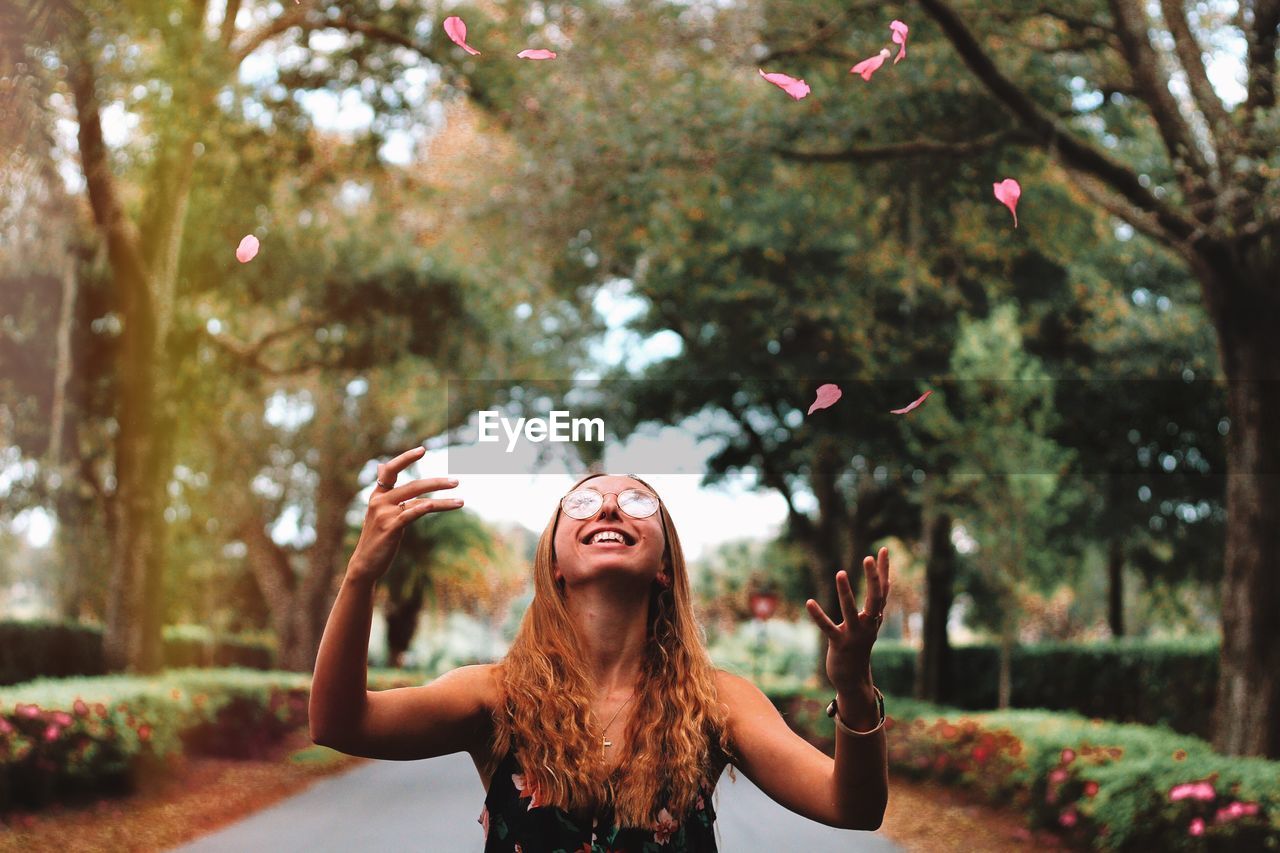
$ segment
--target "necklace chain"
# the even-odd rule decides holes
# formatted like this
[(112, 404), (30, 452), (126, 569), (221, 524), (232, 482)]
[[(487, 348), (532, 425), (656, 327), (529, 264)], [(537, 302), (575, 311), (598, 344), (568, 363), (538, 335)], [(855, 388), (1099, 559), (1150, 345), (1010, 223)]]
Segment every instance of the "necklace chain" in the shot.
[(612, 742), (605, 737), (609, 728), (616, 719), (621, 710), (626, 707), (635, 695), (634, 689), (631, 694), (623, 705), (619, 707), (602, 732), (602, 742), (604, 747), (612, 747)]

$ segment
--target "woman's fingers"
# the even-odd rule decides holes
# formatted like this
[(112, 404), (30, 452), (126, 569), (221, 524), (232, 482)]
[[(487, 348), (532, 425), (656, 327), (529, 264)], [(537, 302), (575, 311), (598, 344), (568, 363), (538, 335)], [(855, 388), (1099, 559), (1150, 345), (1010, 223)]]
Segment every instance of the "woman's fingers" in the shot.
[(874, 559), (869, 556), (864, 558), (863, 565), (866, 582), (866, 589), (864, 611), (873, 616), (879, 612), (878, 608), (880, 589), (878, 570)]
[(822, 631), (831, 639), (835, 639), (838, 635), (838, 628), (830, 619), (818, 603), (812, 599), (806, 600), (806, 609)]
[(846, 571), (842, 570), (836, 573), (836, 587), (845, 623), (853, 624), (858, 611), (856, 601), (848, 575)]
[(380, 491), (382, 498), (387, 502), (400, 503), (426, 492), (456, 487), (458, 483), (457, 479), (444, 477), (413, 480), (388, 491)]
[(400, 472), (422, 457), (425, 452), (425, 447), (419, 446), (399, 455), (385, 463), (380, 463), (377, 467), (377, 481), (394, 485)]
[(459, 509), (465, 502), (461, 499), (434, 499), (416, 498), (406, 502), (403, 506), (403, 511), (400, 517), (407, 523), (417, 519), (423, 515), (434, 512), (441, 512)]

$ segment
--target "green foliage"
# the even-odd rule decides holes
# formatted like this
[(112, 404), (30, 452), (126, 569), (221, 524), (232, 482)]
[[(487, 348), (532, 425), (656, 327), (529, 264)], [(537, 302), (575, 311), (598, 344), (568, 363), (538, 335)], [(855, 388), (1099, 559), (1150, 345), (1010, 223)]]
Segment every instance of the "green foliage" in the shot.
[[(1143, 852), (1153, 850), (1280, 850), (1280, 762), (1226, 757), (1214, 753), (1207, 742), (1162, 728), (1110, 723), (1073, 714), (1032, 711), (973, 713), (887, 694), (886, 723), (890, 765), (895, 772), (959, 787), (973, 797), (1024, 812), (1029, 828), (1053, 828), (1070, 842), (1094, 850)], [(830, 747), (831, 722), (813, 710), (827, 700), (820, 690), (770, 698), (782, 708), (800, 710), (787, 716), (802, 735)], [(1170, 798), (1176, 787), (1205, 779), (1213, 786), (1210, 799)], [(1219, 811), (1237, 802), (1257, 805), (1257, 815), (1233, 817)], [(1192, 822), (1198, 818), (1205, 824), (1203, 836), (1191, 835)]]
[[(0, 624), (0, 685), (17, 684), (34, 680), (73, 676), (96, 676), (104, 673), (102, 627), (68, 622), (22, 621), (2, 620)], [(210, 667), (243, 666), (266, 670), (274, 665), (275, 639), (261, 635), (215, 635), (208, 627), (197, 625), (165, 626), (163, 633), (165, 665), (169, 667)]]
[[(220, 670), (170, 669), (154, 677), (120, 676), (41, 679), (0, 690), (0, 813), (12, 807), (40, 808), (77, 794), (107, 789), (132, 789), (142, 772), (162, 769), (170, 756), (183, 752), (245, 758), (256, 757), (290, 731), (306, 725), (311, 674), (229, 668)], [(382, 690), (423, 684), (427, 679), (425, 672), (370, 670), (369, 689)]]
[(0, 624), (0, 685), (13, 684), (41, 677), (56, 677), (99, 673), (103, 671), (101, 629), (69, 622), (2, 620)]

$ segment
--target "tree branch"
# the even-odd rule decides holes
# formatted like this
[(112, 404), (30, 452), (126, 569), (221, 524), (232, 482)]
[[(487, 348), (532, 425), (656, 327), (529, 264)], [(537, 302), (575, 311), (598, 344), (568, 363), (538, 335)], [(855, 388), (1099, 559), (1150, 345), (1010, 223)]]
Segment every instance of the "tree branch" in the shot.
[(97, 78), (90, 59), (84, 20), (77, 20), (71, 24), (75, 34), (68, 62), (68, 79), (72, 92), (77, 118), (77, 142), (91, 208), (96, 222), (104, 236), (112, 267), (125, 281), (117, 281), (117, 287), (145, 281), (147, 271), (136, 232), (125, 215), (119, 199), (102, 130), (101, 111), (97, 95)]
[(1008, 108), (1033, 135), (1037, 143), (1047, 149), (1072, 170), (1093, 176), (1111, 187), (1137, 210), (1150, 214), (1171, 239), (1185, 240), (1196, 231), (1196, 225), (1178, 211), (1162, 202), (1141, 185), (1135, 172), (1097, 146), (1076, 136), (1057, 119), (1037, 104), (1019, 87), (998, 69), (957, 14), (945, 0), (916, 0), (938, 23), (965, 63), (990, 92)]
[[(1231, 127), (1226, 109), (1208, 79), (1203, 59), (1203, 51), (1190, 27), (1185, 8), (1185, 0), (1161, 0), (1162, 14), (1174, 42), (1175, 55), (1187, 76), (1191, 92), (1197, 107), (1206, 118), (1214, 139), (1215, 147), (1222, 153), (1229, 142)], [(1220, 153), (1219, 162), (1223, 159)]]
[(224, 18), (221, 24), (220, 39), (225, 48), (230, 48), (236, 32), (236, 18), (240, 9), (242, 0), (227, 0)]
[(1142, 99), (1148, 106), (1172, 161), (1186, 160), (1201, 178), (1208, 180), (1211, 171), (1169, 88), (1170, 81), (1160, 68), (1158, 57), (1148, 37), (1150, 22), (1139, 0), (1109, 0), (1125, 56)]
[(1252, 5), (1253, 22), (1251, 27), (1243, 27), (1248, 45), (1247, 55), (1248, 75), (1247, 98), (1245, 106), (1250, 124), (1255, 110), (1271, 108), (1276, 103), (1275, 78), (1277, 43), (1280, 38), (1280, 0), (1257, 0), (1251, 4), (1241, 1), (1239, 5), (1243, 15), (1246, 6)]

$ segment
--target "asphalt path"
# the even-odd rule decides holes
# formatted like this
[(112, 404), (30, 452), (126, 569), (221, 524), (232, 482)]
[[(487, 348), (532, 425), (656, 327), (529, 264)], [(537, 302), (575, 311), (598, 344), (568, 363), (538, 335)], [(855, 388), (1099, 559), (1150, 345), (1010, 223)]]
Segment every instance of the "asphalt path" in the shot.
[[(173, 850), (185, 853), (273, 853), (349, 851), (483, 851), (483, 831), (478, 821), (486, 793), (474, 766), (466, 752), (420, 761), (371, 761), (319, 781), (306, 790), (233, 825)], [(878, 832), (839, 830), (806, 819), (773, 802), (740, 772), (731, 781), (726, 770), (717, 785), (714, 797), (721, 851), (725, 853), (777, 853), (781, 851), (804, 851), (808, 853), (896, 853), (903, 849)]]

